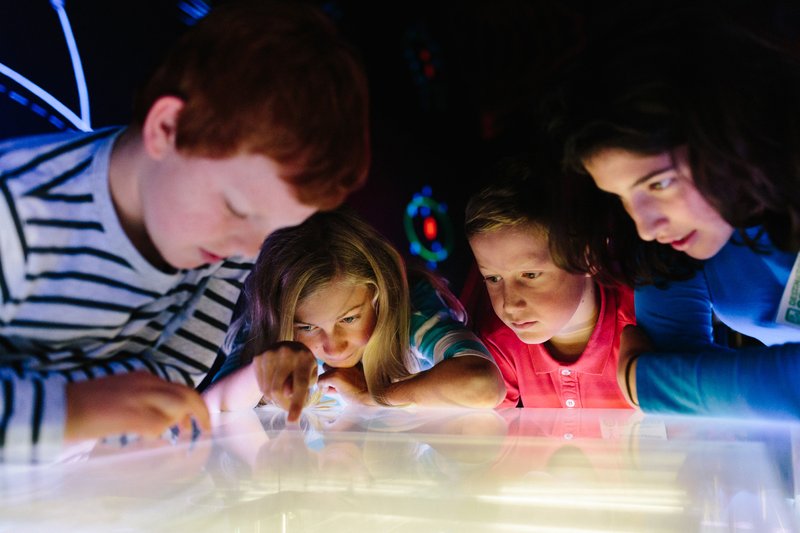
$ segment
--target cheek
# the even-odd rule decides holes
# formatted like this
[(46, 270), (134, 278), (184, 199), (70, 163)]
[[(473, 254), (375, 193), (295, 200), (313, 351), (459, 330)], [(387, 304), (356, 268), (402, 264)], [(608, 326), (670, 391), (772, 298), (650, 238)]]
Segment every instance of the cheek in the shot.
[(363, 346), (367, 344), (371, 337), (374, 331), (375, 327), (375, 320), (368, 323), (362, 328), (354, 335), (354, 343), (359, 346)]
[(585, 278), (582, 276), (566, 275), (554, 281), (548, 289), (541, 295), (540, 300), (541, 309), (546, 312), (547, 316), (552, 316), (554, 321), (564, 321), (570, 319), (580, 304), (584, 292)]
[(321, 344), (318, 339), (310, 335), (294, 334), (294, 340), (303, 344), (313, 353), (315, 357), (319, 358), (318, 355), (322, 352), (321, 348)]
[(495, 310), (502, 309), (503, 302), (502, 293), (497, 286), (490, 285), (486, 286), (490, 302), (492, 306)]

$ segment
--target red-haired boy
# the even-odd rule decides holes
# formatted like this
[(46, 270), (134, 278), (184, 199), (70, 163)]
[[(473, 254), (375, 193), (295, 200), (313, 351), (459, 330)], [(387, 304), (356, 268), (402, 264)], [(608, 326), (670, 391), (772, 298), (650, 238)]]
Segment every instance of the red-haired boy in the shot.
[(0, 144), (0, 446), (6, 459), (41, 456), (58, 448), (63, 439), (93, 438), (125, 432), (157, 436), (174, 423), (186, 427), (191, 418), (208, 429), (208, 411), (194, 387), (201, 387), (225, 357), (220, 350), (233, 309), (263, 239), (276, 228), (298, 224), (317, 210), (334, 207), (365, 180), (369, 159), (366, 82), (360, 64), (327, 19), (315, 9), (299, 3), (230, 2), (217, 7), (195, 27), (187, 31), (142, 88), (135, 106), (133, 123), (129, 127), (15, 139)]

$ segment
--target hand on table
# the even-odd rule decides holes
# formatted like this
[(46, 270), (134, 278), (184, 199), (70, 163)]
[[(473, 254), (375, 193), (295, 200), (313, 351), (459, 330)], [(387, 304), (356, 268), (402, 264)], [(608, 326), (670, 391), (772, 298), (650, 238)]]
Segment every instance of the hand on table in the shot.
[(192, 433), (192, 418), (201, 430), (210, 431), (210, 418), (206, 405), (195, 390), (184, 385), (168, 382), (147, 372), (140, 371), (135, 373), (116, 375), (68, 384), (66, 388), (66, 416), (65, 439), (72, 440), (91, 439), (126, 433), (135, 433), (145, 437), (157, 437), (176, 424), (181, 432)]
[(288, 411), (287, 419), (290, 423), (297, 421), (308, 398), (309, 391), (317, 380), (317, 362), (311, 351), (304, 344), (293, 341), (283, 341), (277, 343), (252, 360), (259, 388), (263, 395), (264, 399), (273, 401), (277, 405)]
[(356, 403), (374, 406), (378, 405), (372, 397), (368, 389), (362, 365), (359, 362), (356, 366), (348, 368), (336, 368), (325, 365), (325, 371), (319, 378), (319, 385), (324, 390), (330, 389), (335, 391), (342, 395), (348, 403)]

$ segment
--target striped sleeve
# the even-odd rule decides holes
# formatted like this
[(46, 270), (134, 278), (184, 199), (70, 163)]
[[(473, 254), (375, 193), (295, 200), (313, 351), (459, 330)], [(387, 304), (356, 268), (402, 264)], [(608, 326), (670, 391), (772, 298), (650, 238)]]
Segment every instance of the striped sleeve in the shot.
[(421, 280), (411, 290), (411, 300), (414, 311), (411, 318), (411, 346), (417, 353), (420, 370), (425, 370), (446, 359), (464, 356), (477, 356), (494, 362), (488, 350), (475, 334), (461, 321), (455, 317), (455, 313), (444, 302), (433, 286), (427, 280)]
[(251, 360), (246, 357), (245, 351), (250, 335), (250, 330), (249, 323), (241, 317), (234, 321), (229, 329), (224, 343), (222, 349), (224, 356), (224, 360), (220, 366), (219, 370), (211, 376), (211, 382), (220, 381), (232, 373), (241, 368), (250, 364)]
[(226, 262), (215, 275), (206, 279), (199, 285), (193, 298), (165, 327), (158, 344), (151, 353), (165, 379), (203, 389), (220, 369), (226, 359), (223, 347), (236, 304), (242, 292), (243, 282), (250, 270), (250, 263), (236, 263)]
[(60, 450), (62, 445), (66, 411), (65, 392), (66, 379), (58, 375), (45, 375), (38, 373), (18, 373), (7, 367), (0, 367), (0, 456), (4, 462), (44, 462), (53, 459)]

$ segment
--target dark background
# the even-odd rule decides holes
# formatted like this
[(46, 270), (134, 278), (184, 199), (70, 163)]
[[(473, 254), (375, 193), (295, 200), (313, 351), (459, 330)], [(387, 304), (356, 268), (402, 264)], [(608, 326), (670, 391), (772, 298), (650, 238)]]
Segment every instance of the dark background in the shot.
[[(446, 204), (455, 237), (453, 252), (438, 267), (458, 292), (472, 256), (460, 232), (467, 195), (485, 182), (494, 161), (527, 148), (538, 125), (537, 106), (557, 72), (577, 52), (591, 43), (594, 37), (620, 24), (633, 24), (689, 3), (685, 2), (628, 2), (516, 0), (467, 0), (460, 2), (361, 2), (342, 0), (311, 2), (323, 8), (360, 53), (368, 75), (371, 92), (373, 162), (368, 183), (347, 201), (407, 255), (409, 245), (401, 223), (407, 202), (426, 185), (432, 188), (433, 198)], [(168, 0), (131, 2), (100, 0), (66, 0), (65, 5), (80, 53), (87, 82), (94, 128), (128, 122), (134, 89), (171, 42), (193, 23), (181, 6), (212, 7), (214, 2)], [(36, 83), (77, 113), (78, 95), (69, 58), (59, 21), (48, 0), (0, 0), (0, 61)], [(789, 1), (738, 1), (719, 2), (723, 10), (770, 36), (796, 44), (800, 33), (800, 8)], [(32, 95), (0, 75), (0, 138), (59, 130), (50, 122), (31, 110)], [(12, 90), (28, 98), (27, 104), (9, 97)]]

